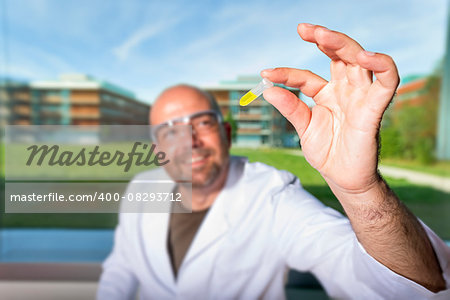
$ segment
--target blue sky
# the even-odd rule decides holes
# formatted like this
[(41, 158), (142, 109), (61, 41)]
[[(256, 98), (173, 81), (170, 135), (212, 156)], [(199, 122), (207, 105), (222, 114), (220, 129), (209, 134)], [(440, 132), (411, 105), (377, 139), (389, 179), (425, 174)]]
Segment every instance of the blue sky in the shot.
[(25, 79), (56, 79), (60, 73), (85, 73), (100, 79), (112, 82), (135, 92), (140, 99), (150, 102), (167, 86), (182, 82), (200, 85), (211, 85), (223, 80), (233, 80), (239, 75), (253, 75), (268, 67), (287, 66), (311, 70), (328, 79), (329, 61), (315, 46), (302, 41), (296, 33), (296, 25), (301, 22), (320, 24), (344, 32), (354, 38), (368, 50), (387, 53), (396, 61), (402, 77), (412, 74), (425, 74), (431, 72), (444, 55), (447, 11), (447, 0), (333, 1), (172, 1), (32, 0), (0, 0), (0, 12), (2, 31), (6, 28), (7, 35), (0, 35), (0, 74)]

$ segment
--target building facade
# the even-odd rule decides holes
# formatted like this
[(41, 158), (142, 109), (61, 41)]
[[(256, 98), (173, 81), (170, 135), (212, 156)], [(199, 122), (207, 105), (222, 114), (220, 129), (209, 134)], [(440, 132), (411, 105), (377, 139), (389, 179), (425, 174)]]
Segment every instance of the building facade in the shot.
[(437, 134), (437, 158), (443, 160), (450, 160), (450, 6), (448, 6), (447, 17), (447, 27), (446, 48), (444, 58), (444, 69), (442, 82), (441, 86), (440, 97)]
[(31, 115), (30, 100), (30, 88), (28, 83), (18, 81), (6, 80), (0, 83), (0, 125), (4, 126), (8, 124), (20, 124), (29, 123)]
[(0, 89), (2, 100), (1, 110), (4, 124), (21, 125), (44, 125), (48, 124), (63, 125), (104, 125), (109, 124), (132, 125), (143, 125), (148, 124), (150, 105), (139, 101), (133, 93), (115, 85), (80, 74), (73, 74), (69, 75), (62, 75), (58, 80), (46, 81), (33, 81), (29, 83), (15, 83), (9, 82)]
[(428, 76), (410, 76), (404, 78), (401, 83), (397, 91), (393, 105), (395, 110), (401, 109), (403, 106), (408, 105), (416, 106), (423, 105), (424, 97), (427, 93), (426, 87)]

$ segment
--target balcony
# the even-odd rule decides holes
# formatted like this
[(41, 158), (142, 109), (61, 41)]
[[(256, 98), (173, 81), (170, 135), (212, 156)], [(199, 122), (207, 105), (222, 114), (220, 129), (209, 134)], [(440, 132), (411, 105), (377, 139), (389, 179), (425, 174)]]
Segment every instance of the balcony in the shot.
[(41, 110), (38, 115), (39, 115), (40, 118), (59, 118), (63, 116), (63, 115), (62, 111), (58, 110)]
[(271, 116), (270, 115), (254, 114), (239, 114), (235, 116), (236, 121), (237, 120), (270, 120), (271, 118)]
[(10, 123), (13, 125), (31, 125), (31, 121), (27, 119), (18, 119), (13, 121)]
[(71, 113), (71, 117), (74, 119), (88, 119), (90, 120), (97, 119), (100, 117), (100, 113), (98, 111), (94, 111), (90, 112), (88, 111), (82, 112), (84, 111), (78, 112), (73, 112), (73, 110)]
[(71, 104), (74, 105), (98, 105), (100, 104), (100, 100), (98, 96), (98, 95), (93, 94), (95, 95), (71, 95)]
[(18, 115), (25, 116), (29, 116), (31, 114), (31, 110), (29, 106), (17, 106), (13, 108), (13, 112)]
[(14, 93), (12, 96), (13, 101), (20, 102), (29, 103), (30, 101), (30, 97), (29, 93)]
[(44, 104), (59, 104), (63, 101), (62, 100), (61, 96), (57, 95), (46, 95), (41, 98), (41, 103)]
[(248, 128), (239, 128), (237, 134), (240, 135), (270, 135), (271, 131), (266, 129)]

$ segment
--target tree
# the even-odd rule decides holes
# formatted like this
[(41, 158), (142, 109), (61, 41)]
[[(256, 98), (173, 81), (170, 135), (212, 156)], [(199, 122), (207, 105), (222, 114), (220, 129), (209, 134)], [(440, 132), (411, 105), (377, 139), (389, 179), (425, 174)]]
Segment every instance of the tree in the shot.
[(237, 137), (238, 125), (235, 119), (234, 119), (232, 114), (229, 110), (225, 118), (225, 121), (229, 123), (231, 127), (231, 136), (233, 144), (235, 142), (236, 142)]

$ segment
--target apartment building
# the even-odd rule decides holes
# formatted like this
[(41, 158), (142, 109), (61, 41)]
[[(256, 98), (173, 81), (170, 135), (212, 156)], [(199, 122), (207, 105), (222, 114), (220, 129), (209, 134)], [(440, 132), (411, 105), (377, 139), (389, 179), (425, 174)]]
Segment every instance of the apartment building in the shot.
[(401, 109), (405, 105), (421, 105), (423, 101), (423, 96), (427, 94), (426, 85), (428, 77), (426, 76), (419, 76), (414, 75), (405, 77), (402, 81), (401, 84), (397, 90), (397, 95), (396, 93), (394, 104), (394, 110)]
[[(238, 129), (235, 145), (246, 147), (268, 146), (277, 147), (298, 147), (298, 138), (293, 127), (271, 104), (264, 100), (262, 96), (247, 106), (239, 106), (239, 99), (247, 92), (262, 80), (259, 76), (239, 76), (236, 80), (228, 81), (221, 81), (218, 85), (204, 86), (203, 89), (213, 94), (217, 100), (224, 116), (231, 114), (232, 118), (236, 121)], [(282, 86), (298, 96), (300, 91)]]
[(0, 125), (4, 126), (8, 124), (29, 124), (31, 115), (30, 106), (30, 88), (27, 82), (8, 80), (1, 81), (0, 86)]
[(0, 95), (2, 99), (1, 111), (4, 118), (3, 123), (17, 125), (42, 125), (47, 124), (70, 125), (95, 125), (102, 124), (143, 125), (148, 124), (148, 117), (150, 105), (139, 101), (132, 92), (113, 84), (81, 74), (65, 74), (56, 80), (34, 81), (27, 83), (9, 82), (0, 88)]

